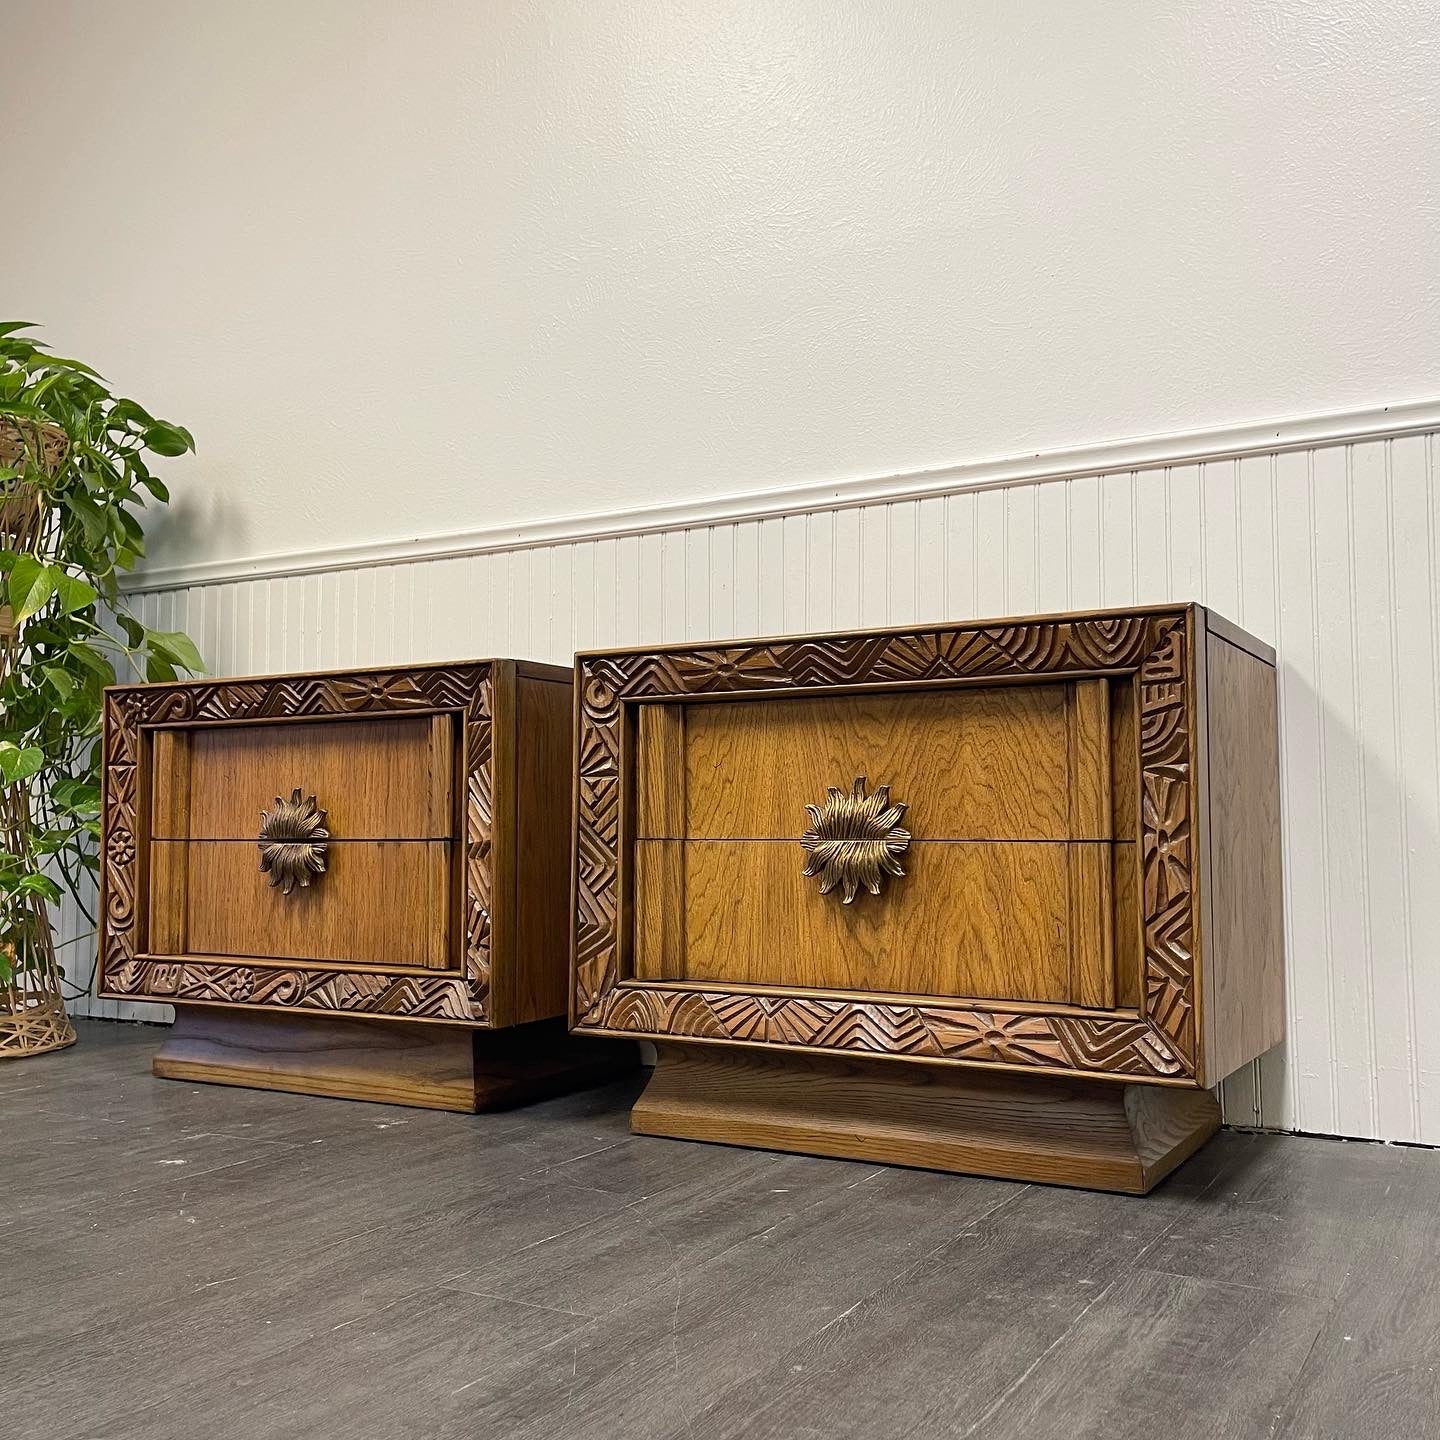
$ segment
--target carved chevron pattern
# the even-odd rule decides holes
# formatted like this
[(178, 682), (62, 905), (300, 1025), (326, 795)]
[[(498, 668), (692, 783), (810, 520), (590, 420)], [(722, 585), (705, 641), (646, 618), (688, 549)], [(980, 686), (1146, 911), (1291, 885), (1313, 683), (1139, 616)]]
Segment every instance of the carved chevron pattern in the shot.
[[(575, 944), (576, 1023), (615, 1032), (1157, 1077), (1195, 1073), (1193, 882), (1190, 852), (1192, 794), (1187, 615), (1178, 611), (1160, 614), (1115, 613), (1006, 625), (973, 625), (912, 632), (796, 639), (581, 657)], [(921, 684), (973, 678), (1086, 673), (1136, 673), (1139, 693), (1142, 788), (1141, 846), (1144, 941), (1144, 1018), (1009, 1012), (780, 995), (763, 996), (646, 986), (621, 980), (618, 891), (624, 702), (661, 696), (818, 691), (859, 684)]]
[[(178, 685), (120, 687), (108, 693), (105, 711), (101, 953), (101, 986), (106, 994), (171, 1001), (211, 1002), (484, 1022), (490, 987), (494, 784), (492, 758), (493, 685), (488, 663), (373, 671), (352, 674), (186, 682)], [(141, 800), (137, 790), (144, 726), (452, 710), (464, 715), (465, 786), (464, 859), (464, 976), (294, 970), (205, 961), (150, 959), (138, 954), (137, 888), (141, 863), (138, 842)]]
[(1146, 1077), (1173, 1077), (1187, 1072), (1183, 1059), (1144, 1021), (913, 1006), (898, 1004), (665, 989), (626, 984), (606, 992), (596, 1010), (581, 1023), (620, 1033), (714, 1040), (859, 1053), (904, 1055), (917, 1059), (969, 1061), (1108, 1072)]

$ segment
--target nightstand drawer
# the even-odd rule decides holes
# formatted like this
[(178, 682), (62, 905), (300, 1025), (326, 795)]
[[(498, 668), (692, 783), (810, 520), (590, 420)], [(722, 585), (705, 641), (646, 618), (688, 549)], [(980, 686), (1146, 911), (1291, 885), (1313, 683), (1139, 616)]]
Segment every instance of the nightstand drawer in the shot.
[(1087, 915), (1070, 917), (1067, 846), (1048, 842), (1009, 846), (938, 843), (912, 843), (904, 858), (906, 876), (879, 902), (867, 895), (848, 905), (817, 892), (817, 880), (802, 873), (805, 856), (795, 842), (694, 841), (683, 845), (683, 888), (675, 973), (660, 973), (664, 916), (651, 913), (661, 890), (652, 877), (664, 850), (682, 842), (637, 841), (637, 914), (636, 979), (684, 979), (699, 984), (779, 985), (902, 994), (1070, 1000), (1073, 930), (1099, 929)]
[[(995, 688), (698, 704), (684, 707), (685, 833), (692, 838), (795, 838), (804, 827), (806, 805), (824, 800), (827, 788), (864, 774), (910, 804), (910, 819), (931, 839), (1059, 840), (1079, 837), (1070, 802), (1069, 774), (1095, 757), (1072, 754), (1070, 716), (1076, 687), (1063, 685), (1013, 685)], [(656, 818), (640, 811), (641, 834)]]
[(455, 835), (456, 720), (452, 715), (400, 716), (378, 719), (342, 719), (305, 723), (230, 725), (156, 732), (152, 832), (155, 839), (255, 840), (262, 811), (297, 788), (326, 812), (326, 827), (337, 840), (450, 839)]
[(152, 845), (149, 948), (150, 954), (239, 956), (263, 964), (303, 961), (344, 968), (348, 964), (456, 969), (460, 960), (452, 945), (452, 845), (443, 841), (333, 841), (325, 847), (324, 870), (287, 893), (259, 868), (259, 847), (252, 841), (156, 841)]

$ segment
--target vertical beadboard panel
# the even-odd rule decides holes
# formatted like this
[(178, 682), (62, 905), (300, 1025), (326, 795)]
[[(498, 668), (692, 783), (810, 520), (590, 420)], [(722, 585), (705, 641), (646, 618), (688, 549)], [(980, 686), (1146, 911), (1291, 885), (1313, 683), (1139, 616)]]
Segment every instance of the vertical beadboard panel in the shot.
[(916, 565), (914, 579), (914, 601), (917, 617), (923, 621), (942, 621), (951, 617), (946, 602), (946, 579), (948, 572), (945, 550), (946, 542), (946, 501), (944, 497), (932, 497), (916, 502)]
[(1319, 686), (1320, 635), (1317, 620), (1317, 581), (1313, 523), (1312, 456), (1296, 452), (1275, 458), (1277, 577), (1282, 598), (1278, 636), (1283, 812), (1286, 841), (1283, 853), (1286, 912), (1287, 998), (1287, 1047), (1291, 1111), (1296, 1127), (1331, 1133), (1335, 1124), (1329, 1079), (1331, 1004), (1325, 914), (1324, 828), (1322, 714)]
[(1037, 613), (1041, 608), (1038, 598), (1038, 563), (1037, 486), (1023, 486), (1003, 490), (1004, 613), (1018, 615)]
[(1006, 615), (1007, 557), (1005, 548), (1007, 497), (1004, 490), (992, 489), (976, 494), (974, 525), (975, 617)]
[[(815, 631), (834, 628), (834, 516), (828, 513), (809, 516), (801, 528), (805, 548), (803, 560), (804, 592), (804, 630)], [(710, 633), (718, 635), (728, 633), (712, 627)]]
[[(1321, 784), (1325, 893), (1326, 946), (1331, 1028), (1330, 1085), (1333, 1127), (1341, 1134), (1372, 1134), (1376, 1119), (1371, 968), (1373, 958), (1367, 943), (1364, 896), (1366, 873), (1361, 717), (1358, 668), (1357, 601), (1353, 546), (1354, 535), (1353, 449), (1319, 451), (1313, 458), (1312, 481), (1320, 690), (1323, 698), (1321, 724)], [(1352, 963), (1336, 963), (1343, 955)]]
[(1440, 986), (1435, 979), (1434, 953), (1440, 930), (1440, 740), (1440, 490), (1435, 435), (1391, 441), (1387, 480), (1391, 501), (1391, 562), (1394, 579), (1393, 643), (1399, 762), (1390, 781), (1398, 797), (1401, 833), (1401, 895), (1412, 1046), (1409, 1081), (1414, 1111), (1414, 1138), (1440, 1138)]
[[(1065, 601), (1077, 608), (1097, 608), (1102, 604), (1104, 558), (1102, 488), (1101, 477), (1089, 476), (1065, 483), (1063, 505), (1054, 505), (1055, 521), (1062, 527), (1065, 547)], [(1046, 495), (1061, 490), (1060, 486), (1045, 486), (1041, 492)]]
[(886, 624), (907, 624), (916, 622), (916, 574), (918, 541), (917, 524), (918, 503), (901, 501), (888, 505), (886, 512), (888, 592), (885, 606)]
[(1362, 858), (1360, 908), (1369, 963), (1367, 1020), (1372, 1082), (1372, 1131), (1381, 1134), (1413, 1133), (1416, 1127), (1412, 1065), (1415, 1050), (1405, 928), (1405, 865), (1401, 791), (1395, 783), (1400, 761), (1398, 678), (1395, 665), (1395, 591), (1391, 449), (1386, 443), (1355, 447), (1351, 461), (1351, 569), (1357, 580), (1354, 598), (1354, 650)]
[(856, 579), (859, 592), (859, 627), (872, 627), (886, 624), (889, 616), (891, 559), (889, 549), (890, 505), (866, 506), (859, 511), (860, 531), (860, 544)]
[[(863, 559), (861, 521), (861, 512), (854, 509), (836, 512), (833, 517), (832, 538), (832, 572), (834, 592), (833, 622), (837, 629), (857, 628), (861, 623), (861, 597), (860, 574)], [(737, 633), (746, 633), (737, 627)]]
[(1135, 542), (1136, 508), (1134, 474), (1122, 473), (1101, 476), (1100, 481), (1101, 500), (1100, 537), (1101, 565), (1101, 606), (1116, 607), (1137, 603), (1137, 551)]
[(947, 497), (945, 504), (945, 565), (944, 606), (947, 616), (955, 618), (977, 618), (976, 535), (976, 493), (968, 492)]
[[(1194, 486), (1185, 485), (1186, 504), (1171, 504), (1172, 574), (1182, 574), (1174, 559), (1179, 548), (1186, 564), (1195, 563), (1200, 568), (1193, 593), (1200, 594), (1225, 615), (1239, 619), (1240, 608), (1237, 474), (1233, 463), (1220, 463), (1196, 469)], [(1247, 1064), (1220, 1086), (1223, 1117), (1227, 1123), (1250, 1126), (1260, 1124), (1260, 1107), (1255, 1068)], [(1176, 472), (1175, 483), (1178, 489), (1183, 472)], [(1198, 522), (1203, 513), (1203, 531)]]
[(1067, 608), (1074, 592), (1071, 547), (1076, 538), (1071, 527), (1070, 482), (1031, 487), (1034, 498), (1032, 555), (1034, 567), (1033, 608), (1037, 613), (1049, 613)]
[[(573, 648), (777, 633), (1198, 598), (1275, 645), (1279, 654), (1288, 988), (1288, 1044), (1226, 1081), (1222, 1096), (1230, 1122), (1440, 1144), (1440, 975), (1431, 959), (1440, 924), (1440, 512), (1434, 435), (958, 492), (950, 496), (734, 522), (289, 578), (240, 580), (133, 598), (146, 624), (193, 633), (216, 674), (236, 674), (508, 652), (568, 664)], [(70, 972), (83, 981), (94, 948), (75, 905), (66, 903), (56, 920)], [(77, 1012), (163, 1019), (166, 1008), (87, 1000)]]
[[(1234, 469), (1234, 511), (1235, 543), (1238, 559), (1236, 586), (1238, 622), (1271, 645), (1276, 644), (1279, 628), (1279, 601), (1275, 515), (1274, 457), (1266, 456), (1244, 459)], [(1284, 1048), (1278, 1048), (1252, 1065), (1249, 1080), (1237, 1082), (1237, 1086), (1248, 1084), (1256, 1125), (1285, 1126), (1288, 1122), (1288, 1090)], [(1284, 669), (1278, 678), (1283, 708)]]

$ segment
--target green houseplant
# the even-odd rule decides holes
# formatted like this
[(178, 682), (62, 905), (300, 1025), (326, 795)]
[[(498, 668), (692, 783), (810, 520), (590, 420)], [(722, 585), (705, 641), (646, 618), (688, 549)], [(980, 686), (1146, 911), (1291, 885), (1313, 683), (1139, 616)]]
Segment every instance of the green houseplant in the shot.
[(195, 448), (188, 430), (157, 419), (133, 401), (115, 396), (94, 369), (52, 353), (20, 322), (0, 323), (0, 1056), (59, 1047), (75, 1038), (66, 1015), (47, 908), (68, 889), (91, 923), (100, 821), (99, 744), (104, 685), (115, 682), (117, 667), (155, 681), (203, 669), (197, 649), (184, 634), (148, 630), (129, 611), (117, 580), (144, 552), (143, 530), (135, 511), (150, 499), (165, 502), (169, 495), (146, 457), (177, 457)]

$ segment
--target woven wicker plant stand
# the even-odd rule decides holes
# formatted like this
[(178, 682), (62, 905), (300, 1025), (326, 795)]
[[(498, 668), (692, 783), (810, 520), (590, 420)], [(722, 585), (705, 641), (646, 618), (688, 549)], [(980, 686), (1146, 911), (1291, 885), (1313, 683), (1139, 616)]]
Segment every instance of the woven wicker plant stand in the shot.
[[(19, 921), (25, 932), (3, 946), (13, 964), (18, 948), (25, 955), (8, 984), (0, 985), (0, 1059), (17, 1058), (73, 1045), (77, 1037), (65, 1008), (49, 916), (43, 899), (33, 895)], [(0, 497), (0, 548), (20, 550), (34, 546), (45, 517), (37, 493), (23, 488)], [(0, 788), (0, 849), (18, 853), (30, 823), (29, 786), (23, 782)], [(22, 640), (9, 608), (0, 606), (0, 684), (18, 661)], [(25, 437), (6, 422), (0, 421), (0, 465), (14, 465), (25, 452)], [(41, 462), (49, 469), (64, 459), (65, 439), (57, 430), (39, 435)]]

